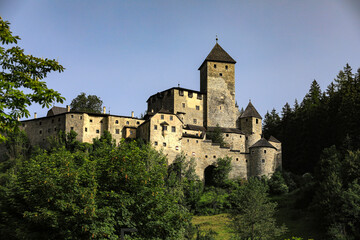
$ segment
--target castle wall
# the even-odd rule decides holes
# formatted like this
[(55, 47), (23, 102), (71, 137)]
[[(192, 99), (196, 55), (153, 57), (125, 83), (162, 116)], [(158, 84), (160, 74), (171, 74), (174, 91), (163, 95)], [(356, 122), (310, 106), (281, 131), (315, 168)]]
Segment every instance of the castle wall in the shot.
[(258, 141), (261, 139), (261, 135), (257, 134), (252, 134), (250, 135), (246, 135), (245, 140), (245, 152), (249, 153), (249, 148), (253, 145)]
[(229, 144), (230, 149), (234, 150), (238, 150), (241, 152), (245, 152), (245, 138), (246, 140), (245, 134), (231, 133), (223, 133), (223, 137), (225, 142), (228, 144)]
[(164, 109), (170, 111), (172, 114), (174, 111), (174, 89), (170, 89), (168, 90), (163, 92), (159, 92), (148, 99), (148, 112), (157, 112), (161, 109)]
[[(182, 135), (182, 122), (178, 119), (176, 115), (171, 114), (157, 113), (149, 120), (150, 126), (149, 125), (150, 135), (150, 141), (153, 146), (156, 150), (162, 150), (168, 158), (169, 164), (175, 159), (176, 155), (180, 153), (182, 148), (180, 139)], [(163, 124), (167, 122), (167, 125)]]
[(217, 144), (213, 144), (211, 141), (198, 138), (193, 138), (183, 137), (181, 141), (182, 145), (182, 150), (188, 157), (192, 157), (196, 159), (196, 165), (195, 170), (197, 175), (202, 179), (204, 178), (204, 174), (205, 168), (216, 163), (217, 158), (223, 158), (227, 156), (232, 158), (232, 170), (229, 177), (232, 178), (238, 177), (243, 178), (247, 178), (248, 166), (247, 160), (248, 160), (247, 154), (240, 153), (239, 151), (232, 151), (228, 148), (222, 148)]
[(203, 126), (203, 112), (204, 106), (203, 101), (204, 97), (201, 93), (194, 91), (190, 91), (178, 89), (174, 89), (174, 113), (181, 112), (185, 112), (184, 117), (183, 115), (183, 120), (185, 124), (190, 124), (194, 125)]
[(56, 115), (58, 116), (47, 117), (29, 120), (23, 121), (21, 122), (20, 129), (25, 131), (28, 137), (31, 144), (34, 145), (41, 145), (45, 144), (47, 139), (58, 134), (58, 131), (65, 131), (65, 115)]
[(277, 152), (276, 149), (269, 147), (258, 147), (254, 148), (250, 148), (250, 167), (251, 171), (250, 172), (251, 176), (256, 176), (260, 177), (264, 175), (267, 176), (271, 176), (273, 172), (274, 174), (276, 164), (276, 160), (275, 160)]

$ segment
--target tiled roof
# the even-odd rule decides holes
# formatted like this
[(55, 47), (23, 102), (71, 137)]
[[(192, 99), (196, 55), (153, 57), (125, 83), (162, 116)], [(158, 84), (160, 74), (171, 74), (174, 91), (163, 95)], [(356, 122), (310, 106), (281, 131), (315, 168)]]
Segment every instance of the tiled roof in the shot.
[(271, 137), (267, 140), (269, 141), (277, 143), (281, 143), (279, 140), (272, 136), (269, 136)]
[(206, 129), (202, 126), (193, 125), (187, 124), (189, 125), (186, 125), (185, 129), (189, 130), (200, 131), (206, 131)]
[(67, 108), (54, 106), (55, 107), (53, 107), (47, 112), (47, 116), (52, 116), (60, 114), (67, 112)]
[(250, 148), (261, 147), (269, 147), (277, 149), (275, 147), (268, 142), (265, 138), (261, 138), (261, 139), (251, 146), (250, 147)]
[(235, 65), (236, 61), (217, 43), (215, 45), (202, 64), (199, 68), (199, 70), (206, 61), (222, 62), (229, 63), (234, 63)]
[(241, 118), (250, 117), (254, 117), (262, 119), (261, 115), (260, 115), (250, 101), (249, 103), (245, 110), (240, 117)]

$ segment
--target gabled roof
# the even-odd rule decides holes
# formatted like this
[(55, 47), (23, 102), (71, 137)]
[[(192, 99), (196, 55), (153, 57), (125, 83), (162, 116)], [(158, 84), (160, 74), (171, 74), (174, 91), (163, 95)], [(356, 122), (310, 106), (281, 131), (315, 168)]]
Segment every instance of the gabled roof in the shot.
[(185, 128), (183, 128), (187, 130), (200, 131), (206, 131), (206, 129), (202, 126), (187, 124)]
[(268, 147), (276, 149), (275, 147), (268, 142), (265, 138), (261, 138), (261, 139), (251, 146), (250, 147), (250, 148), (261, 147)]
[(261, 115), (260, 115), (250, 101), (249, 103), (245, 110), (240, 117), (241, 118), (250, 117), (254, 117), (262, 119)]
[(53, 107), (47, 112), (47, 116), (52, 116), (60, 114), (67, 112), (67, 108), (54, 106), (55, 107)]
[(220, 62), (231, 63), (235, 64), (236, 62), (218, 43), (215, 44), (215, 45), (204, 61), (201, 65), (198, 70), (202, 67), (205, 62), (209, 61)]
[(269, 136), (271, 137), (267, 140), (270, 142), (281, 143), (279, 140), (272, 136)]

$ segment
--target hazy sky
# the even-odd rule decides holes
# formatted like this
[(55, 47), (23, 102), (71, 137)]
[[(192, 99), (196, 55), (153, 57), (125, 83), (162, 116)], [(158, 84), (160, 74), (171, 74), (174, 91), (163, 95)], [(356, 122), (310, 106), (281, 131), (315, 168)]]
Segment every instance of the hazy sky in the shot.
[[(250, 99), (262, 116), (273, 108), (280, 110), (287, 101), (292, 106), (296, 97), (300, 102), (308, 90), (312, 81), (316, 79), (324, 90), (348, 62), (356, 70), (360, 65), (360, 1), (345, 0), (333, 1), (312, 0), (216, 1), (211, 0), (195, 1), (182, 0), (178, 1), (130, 1), (26, 0), (0, 0), (0, 15), (4, 19), (10, 21), (13, 33), (21, 37), (20, 46), (25, 49), (25, 53), (39, 57), (56, 59), (66, 68), (65, 72), (52, 74), (46, 79), (48, 86), (60, 92), (66, 99), (65, 106), (81, 92), (98, 95), (112, 114), (128, 116), (134, 110), (137, 117), (146, 110), (146, 100), (151, 95), (175, 86), (179, 83), (181, 87), (199, 90), (199, 67), (215, 44), (215, 35), (219, 36), (219, 43), (236, 61), (236, 99), (240, 107), (245, 107)], [(47, 110), (33, 104), (30, 108), (31, 113), (37, 112), (39, 117), (46, 115)]]

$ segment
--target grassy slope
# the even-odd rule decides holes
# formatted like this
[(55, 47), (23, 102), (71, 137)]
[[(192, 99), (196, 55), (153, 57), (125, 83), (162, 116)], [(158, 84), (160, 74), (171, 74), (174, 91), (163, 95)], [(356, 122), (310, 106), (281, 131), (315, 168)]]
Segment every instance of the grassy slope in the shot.
[[(275, 216), (279, 225), (284, 224), (288, 227), (288, 232), (282, 237), (280, 239), (290, 238), (293, 236), (301, 237), (304, 239), (312, 239), (319, 240), (324, 238), (317, 226), (317, 224), (310, 212), (295, 208), (294, 206), (296, 198), (296, 190), (295, 192), (281, 196), (273, 197), (272, 200), (278, 202), (277, 214)], [(218, 233), (216, 239), (223, 240), (230, 239), (231, 235), (231, 230), (227, 226), (229, 219), (227, 218), (227, 214), (218, 214), (220, 215), (206, 216), (193, 216), (193, 224), (200, 224), (200, 229), (206, 230), (211, 228)]]

